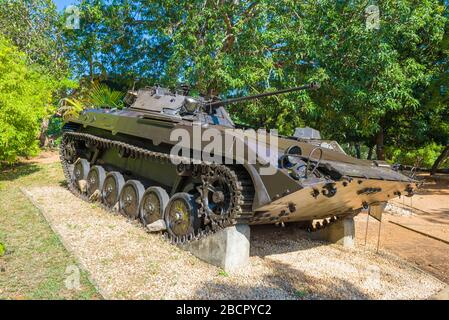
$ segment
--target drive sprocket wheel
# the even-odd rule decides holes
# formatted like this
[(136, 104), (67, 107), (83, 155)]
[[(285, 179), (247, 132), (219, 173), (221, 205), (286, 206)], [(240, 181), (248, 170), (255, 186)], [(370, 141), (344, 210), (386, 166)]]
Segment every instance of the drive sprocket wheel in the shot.
[(241, 204), (243, 204), (242, 187), (235, 172), (228, 167), (217, 165), (213, 165), (206, 167), (205, 173), (201, 175), (202, 185), (199, 189), (200, 195), (200, 201), (201, 205), (200, 210), (200, 214), (203, 215), (206, 225), (210, 224), (213, 230), (218, 226), (224, 227), (228, 224), (232, 224), (233, 220), (241, 213)]

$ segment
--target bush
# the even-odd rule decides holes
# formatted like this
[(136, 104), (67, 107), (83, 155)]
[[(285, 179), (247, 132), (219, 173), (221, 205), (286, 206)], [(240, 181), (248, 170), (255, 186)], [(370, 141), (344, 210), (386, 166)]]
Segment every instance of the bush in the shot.
[(0, 36), (0, 161), (5, 161), (9, 163), (15, 162), (18, 156), (26, 156), (38, 152), (38, 137), (40, 130), (41, 120), (46, 116), (51, 113), (53, 109), (51, 105), (53, 91), (57, 87), (52, 79), (45, 75), (40, 74), (34, 66), (28, 66), (26, 62), (25, 55), (18, 50), (5, 39)]
[[(445, 147), (432, 142), (424, 147), (412, 150), (405, 150), (392, 147), (386, 147), (386, 154), (388, 160), (392, 163), (399, 163), (405, 165), (415, 166), (418, 162), (419, 167), (431, 168), (433, 164)], [(449, 165), (449, 159), (440, 165), (443, 167)]]

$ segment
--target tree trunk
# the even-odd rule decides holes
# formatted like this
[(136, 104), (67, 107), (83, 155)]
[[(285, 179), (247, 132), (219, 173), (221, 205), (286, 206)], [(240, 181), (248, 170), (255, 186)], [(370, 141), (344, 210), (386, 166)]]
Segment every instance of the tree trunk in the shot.
[(443, 150), (434, 163), (431, 170), (431, 175), (434, 175), (438, 169), (439, 165), (449, 156), (449, 145), (447, 145)]
[(382, 126), (376, 136), (376, 148), (377, 160), (385, 160), (384, 147), (384, 134)]
[(94, 78), (94, 74), (92, 73), (94, 73), (93, 60), (92, 53), (89, 57), (89, 62), (88, 60), (89, 66), (89, 78), (91, 83), (92, 83)]
[(49, 120), (50, 119), (46, 118), (42, 120), (41, 129), (39, 139), (39, 143), (40, 147), (47, 147), (48, 143), (47, 131), (48, 129), (49, 124)]
[(367, 160), (371, 160), (373, 155), (373, 153), (374, 145), (370, 145), (372, 146), (369, 146), (368, 154), (367, 156)]
[(357, 159), (361, 159), (361, 147), (359, 143), (355, 143), (355, 147), (356, 155)]

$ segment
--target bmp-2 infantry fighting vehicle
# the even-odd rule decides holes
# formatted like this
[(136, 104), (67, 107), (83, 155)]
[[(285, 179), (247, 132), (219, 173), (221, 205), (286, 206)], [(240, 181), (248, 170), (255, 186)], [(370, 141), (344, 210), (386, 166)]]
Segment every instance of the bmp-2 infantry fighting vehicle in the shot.
[[(177, 243), (199, 238), (222, 228), (236, 224), (280, 224), (303, 221), (319, 221), (315, 227), (321, 228), (337, 219), (358, 213), (361, 209), (377, 205), (400, 195), (412, 195), (416, 185), (415, 181), (380, 162), (355, 159), (345, 154), (336, 142), (321, 139), (318, 131), (309, 128), (297, 129), (295, 136), (277, 136), (276, 150), (278, 154), (276, 161), (236, 161), (235, 148), (239, 141), (250, 151), (257, 149), (257, 144), (250, 138), (232, 135), (232, 146), (220, 153), (215, 151), (223, 161), (205, 161), (194, 157), (195, 150), (204, 147), (210, 141), (200, 142), (195, 148), (194, 129), (199, 126), (203, 130), (213, 128), (220, 135), (228, 135), (227, 130), (236, 127), (224, 108), (227, 104), (305, 89), (316, 89), (318, 85), (312, 85), (221, 101), (189, 97), (185, 91), (175, 92), (159, 87), (145, 88), (128, 94), (129, 107), (122, 110), (108, 109), (87, 109), (77, 118), (66, 122), (61, 145), (61, 159), (65, 175), (71, 191), (87, 200), (99, 200), (107, 207), (118, 211), (132, 219), (140, 219), (145, 226), (163, 218), (169, 239)], [(178, 140), (173, 141), (171, 135), (175, 129), (182, 129), (191, 134), (191, 143), (187, 155), (170, 154)], [(262, 168), (272, 168), (270, 174), (262, 174)], [(274, 147), (268, 138), (265, 147)], [(192, 156), (197, 161), (188, 161)]]

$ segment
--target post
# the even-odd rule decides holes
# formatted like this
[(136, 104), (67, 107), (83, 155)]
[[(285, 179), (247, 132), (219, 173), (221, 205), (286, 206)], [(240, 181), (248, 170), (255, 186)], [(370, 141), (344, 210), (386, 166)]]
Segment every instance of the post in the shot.
[(337, 221), (331, 224), (325, 228), (312, 233), (311, 234), (311, 238), (315, 240), (322, 240), (341, 245), (346, 248), (353, 248), (355, 245), (354, 237), (355, 239), (355, 232), (354, 217), (350, 216)]
[(220, 267), (227, 272), (232, 272), (244, 267), (249, 264), (250, 240), (250, 227), (245, 224), (239, 224), (234, 226), (228, 227), (210, 235), (205, 238), (179, 245), (181, 248), (190, 252), (197, 257), (202, 260), (213, 265)]

